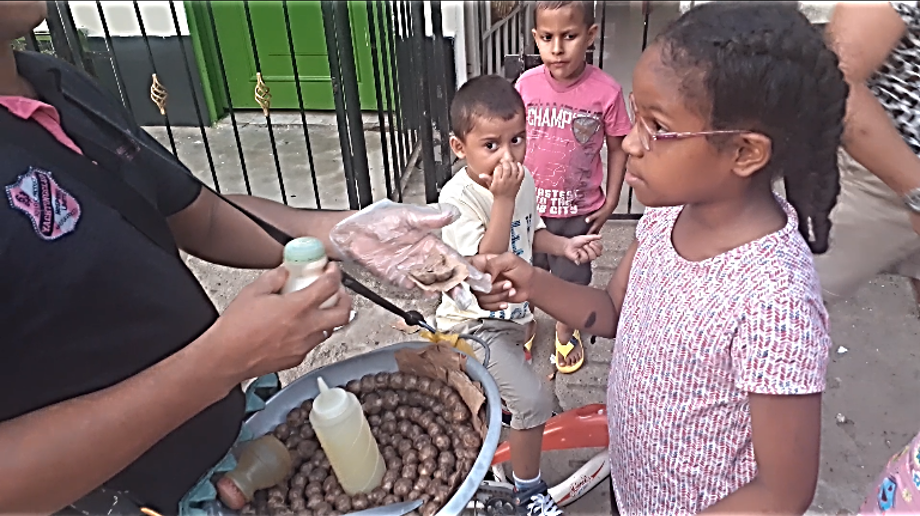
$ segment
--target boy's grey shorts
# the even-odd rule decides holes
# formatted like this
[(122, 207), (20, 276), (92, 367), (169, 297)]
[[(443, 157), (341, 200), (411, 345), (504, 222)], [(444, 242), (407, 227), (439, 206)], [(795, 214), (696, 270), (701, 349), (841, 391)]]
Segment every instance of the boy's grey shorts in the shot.
[[(527, 330), (526, 326), (514, 322), (492, 319), (483, 319), (465, 322), (449, 328), (451, 332), (470, 334), (483, 340), (490, 345), (490, 360), (487, 369), (497, 383), (501, 396), (512, 415), (511, 428), (519, 430), (524, 430), (537, 427), (545, 423), (553, 414), (553, 402), (548, 388), (525, 359), (524, 346)], [(485, 357), (480, 345), (473, 340), (470, 343), (480, 361)]]

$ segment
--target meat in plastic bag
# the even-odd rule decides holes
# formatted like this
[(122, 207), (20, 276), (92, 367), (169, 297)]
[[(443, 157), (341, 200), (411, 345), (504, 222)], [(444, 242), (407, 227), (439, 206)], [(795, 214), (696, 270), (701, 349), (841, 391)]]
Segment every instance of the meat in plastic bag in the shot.
[(428, 296), (446, 292), (463, 308), (468, 307), (473, 301), (460, 285), (465, 281), (474, 291), (489, 292), (492, 287), (491, 277), (474, 268), (465, 258), (442, 241), (436, 232), (457, 219), (460, 214), (456, 207), (448, 204), (435, 204), (423, 206), (396, 203), (386, 199), (373, 204), (338, 223), (330, 233), (330, 240), (344, 259), (360, 264), (380, 279), (403, 289), (420, 291)]

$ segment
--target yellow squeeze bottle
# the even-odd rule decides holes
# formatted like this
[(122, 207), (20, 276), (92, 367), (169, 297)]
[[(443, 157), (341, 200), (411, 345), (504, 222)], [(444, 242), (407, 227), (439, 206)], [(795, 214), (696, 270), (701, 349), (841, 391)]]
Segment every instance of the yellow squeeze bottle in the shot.
[(318, 440), (330, 463), (341, 486), (347, 494), (368, 493), (380, 485), (386, 469), (384, 461), (358, 399), (355, 395), (340, 388), (329, 388), (320, 376), (318, 382), (320, 393), (314, 400), (309, 418)]

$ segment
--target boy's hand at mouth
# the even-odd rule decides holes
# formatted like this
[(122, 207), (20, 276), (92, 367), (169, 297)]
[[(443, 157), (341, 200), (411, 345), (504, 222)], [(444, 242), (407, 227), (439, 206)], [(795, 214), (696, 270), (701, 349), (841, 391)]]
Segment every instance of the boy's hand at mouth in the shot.
[(480, 178), (484, 180), (490, 191), (496, 199), (502, 198), (514, 201), (522, 183), (524, 176), (524, 168), (522, 164), (503, 160), (495, 169), (491, 175), (481, 174)]

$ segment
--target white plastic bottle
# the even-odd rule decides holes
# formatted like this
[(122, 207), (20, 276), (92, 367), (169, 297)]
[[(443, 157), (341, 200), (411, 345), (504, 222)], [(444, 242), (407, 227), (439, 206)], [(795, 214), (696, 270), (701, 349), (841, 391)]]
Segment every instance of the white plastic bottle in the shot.
[[(326, 253), (321, 241), (311, 237), (302, 237), (293, 239), (285, 245), (283, 256), (284, 265), (290, 273), (288, 279), (282, 290), (282, 294), (300, 290), (307, 287), (320, 277), (328, 262)], [(337, 302), (338, 295), (334, 294), (319, 306), (324, 309), (334, 306)]]
[(320, 376), (318, 382), (320, 393), (314, 400), (309, 418), (318, 440), (330, 463), (343, 489), (347, 494), (368, 493), (380, 485), (386, 469), (385, 463), (357, 397), (341, 388), (329, 388)]

